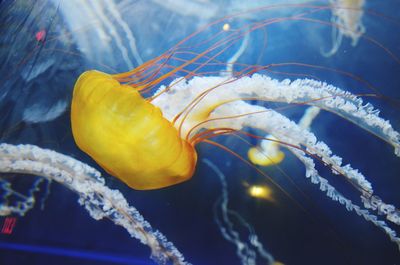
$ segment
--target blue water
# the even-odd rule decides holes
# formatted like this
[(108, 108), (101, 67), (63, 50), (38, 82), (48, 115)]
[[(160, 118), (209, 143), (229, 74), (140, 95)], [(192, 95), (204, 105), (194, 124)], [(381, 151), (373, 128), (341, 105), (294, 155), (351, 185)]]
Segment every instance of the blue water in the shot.
[[(136, 42), (137, 54), (132, 50), (132, 40), (115, 17), (104, 11), (111, 23), (107, 24), (100, 13), (89, 13), (86, 8), (96, 9), (90, 2), (49, 0), (33, 1), (6, 1), (0, 3), (0, 142), (15, 144), (30, 143), (69, 155), (101, 170), (91, 158), (77, 148), (72, 137), (69, 118), (69, 107), (73, 86), (78, 76), (85, 70), (96, 69), (108, 72), (120, 72), (125, 71), (157, 56), (202, 26), (223, 16), (246, 8), (241, 1), (146, 1), (97, 1), (102, 10), (115, 6)], [(213, 171), (202, 162), (200, 158), (207, 158), (218, 166), (228, 179), (229, 205), (251, 224), (264, 246), (282, 264), (400, 264), (400, 251), (382, 231), (328, 198), (305, 178), (303, 165), (288, 153), (280, 168), (262, 169), (289, 194), (291, 199), (252, 168), (222, 150), (204, 144), (197, 147), (200, 160), (195, 174), (190, 181), (165, 189), (150, 191), (135, 191), (103, 171), (108, 187), (119, 189), (153, 226), (167, 236), (191, 263), (204, 265), (223, 264), (240, 264), (235, 247), (223, 238), (213, 218), (213, 204), (221, 193), (221, 183)], [(393, 57), (400, 57), (400, 4), (398, 0), (366, 1), (365, 12), (363, 19), (367, 38), (361, 38), (354, 48), (346, 37), (337, 53), (329, 58), (322, 56), (321, 50), (328, 51), (332, 45), (331, 27), (304, 21), (285, 21), (268, 26), (266, 35), (261, 31), (250, 35), (250, 44), (238, 62), (264, 65), (272, 63), (297, 62), (333, 68), (359, 76), (374, 86), (385, 98), (365, 97), (381, 110), (381, 116), (390, 120), (395, 129), (400, 130), (399, 110), (400, 62)], [(51, 183), (47, 194), (46, 189), (47, 183), (43, 182), (35, 196), (37, 201), (34, 208), (23, 217), (17, 216), (17, 223), (10, 235), (0, 234), (0, 264), (10, 265), (29, 264), (152, 264), (149, 249), (130, 237), (126, 231), (107, 220), (95, 221), (77, 202), (78, 196), (57, 183)], [(329, 113), (321, 113), (313, 123), (311, 130), (348, 163), (357, 168), (373, 183), (376, 193), (389, 203), (400, 205), (399, 184), (400, 163), (390, 146), (354, 125)], [(276, 79), (297, 78), (294, 74), (317, 77), (321, 80), (358, 94), (374, 93), (364, 84), (337, 72), (307, 67), (292, 66), (270, 69), (286, 73), (269, 72)], [(303, 8), (285, 6), (269, 12), (253, 12), (243, 18), (229, 21), (233, 28), (247, 25), (266, 18), (285, 17), (301, 12)], [(320, 165), (321, 173), (341, 192), (358, 203), (358, 191)], [(274, 202), (251, 198), (246, 191), (246, 184), (267, 184), (273, 191)], [(32, 176), (2, 175), (18, 191), (26, 193), (37, 178)], [(234, 138), (221, 137), (219, 141), (245, 156), (248, 147)], [(294, 106), (282, 112), (297, 122), (303, 113), (304, 107)], [(195, 45), (215, 33), (215, 28), (209, 28), (189, 42), (188, 46)], [(330, 22), (330, 9), (308, 16)], [(218, 58), (225, 62), (239, 48), (239, 42)], [(252, 7), (269, 4), (269, 1), (252, 1)], [(36, 34), (44, 30), (46, 35), (42, 38)], [(292, 182), (283, 175), (281, 169), (290, 177)], [(6, 217), (0, 217), (1, 226)], [(286, 1), (272, 1), (281, 4)], [(272, 103), (268, 107), (278, 107)], [(383, 45), (393, 56), (384, 50)]]

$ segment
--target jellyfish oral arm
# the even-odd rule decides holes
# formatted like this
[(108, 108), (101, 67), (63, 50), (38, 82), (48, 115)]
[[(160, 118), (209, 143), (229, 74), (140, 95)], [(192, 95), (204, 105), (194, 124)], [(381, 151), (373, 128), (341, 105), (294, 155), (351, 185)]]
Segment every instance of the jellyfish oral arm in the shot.
[[(348, 92), (322, 82), (308, 79), (299, 79), (292, 81), (288, 80), (278, 81), (263, 75), (255, 74), (251, 77), (245, 77), (235, 80), (223, 77), (196, 77), (188, 81), (180, 79), (178, 82), (172, 81), (174, 85), (167, 91), (151, 102), (162, 110), (164, 117), (171, 121), (177, 116), (180, 110), (185, 109), (187, 102), (191, 102), (200, 94), (206, 91), (211, 87), (215, 88), (207, 94), (195, 108), (191, 109), (182, 127), (182, 138), (186, 137), (188, 132), (198, 123), (204, 121), (204, 110), (211, 110), (217, 106), (223, 105), (223, 103), (243, 98), (258, 98), (265, 101), (316, 106), (317, 107), (333, 113), (344, 118), (385, 141), (394, 147), (394, 153), (400, 157), (400, 134), (394, 130), (390, 123), (379, 116), (379, 111), (373, 108), (371, 104), (364, 104), (362, 99)], [(265, 112), (265, 109), (259, 108), (254, 108), (251, 112), (261, 111)], [(245, 112), (239, 112), (232, 113), (232, 110), (229, 114), (237, 115)], [(193, 133), (203, 128), (199, 125)], [(207, 127), (211, 127), (212, 122), (203, 126)], [(160, 91), (166, 90), (164, 86), (161, 86)], [(210, 119), (209, 115), (205, 118)], [(214, 117), (220, 117), (214, 114)], [(214, 112), (218, 111), (217, 107)]]
[[(183, 110), (189, 112), (179, 116), (182, 124), (176, 123), (181, 131), (181, 137), (188, 137), (188, 134), (194, 135), (203, 129), (228, 128), (239, 130), (248, 127), (262, 130), (280, 141), (299, 148), (287, 147), (306, 166), (306, 176), (315, 184), (319, 184), (321, 190), (327, 192), (327, 196), (345, 206), (349, 210), (353, 210), (385, 231), (394, 242), (400, 246), (400, 241), (395, 232), (383, 221), (379, 221), (375, 215), (369, 213), (367, 209), (377, 210), (379, 214), (384, 214), (386, 219), (398, 225), (400, 224), (400, 212), (393, 205), (385, 203), (374, 195), (372, 184), (357, 170), (348, 165), (342, 165), (342, 158), (333, 154), (330, 148), (324, 143), (318, 140), (314, 134), (274, 110), (244, 102), (239, 98), (259, 98), (266, 101), (308, 105), (315, 106), (333, 113), (346, 119), (364, 129), (378, 136), (393, 146), (395, 155), (400, 156), (400, 134), (394, 130), (389, 122), (379, 117), (379, 111), (375, 110), (370, 104), (363, 105), (362, 99), (328, 84), (307, 79), (291, 81), (290, 80), (278, 81), (262, 75), (255, 74), (251, 77), (245, 77), (234, 80), (224, 77), (197, 77), (185, 82), (180, 81), (167, 92), (155, 99), (152, 103), (156, 105), (162, 110), (165, 117), (172, 121)], [(333, 173), (343, 175), (361, 194), (361, 200), (364, 205), (364, 209), (354, 204), (334, 189), (326, 179), (322, 178), (314, 167), (313, 160), (307, 154), (315, 156), (332, 169)], [(196, 96), (206, 92), (206, 96), (201, 98), (192, 108), (188, 109), (184, 104), (195, 101)], [(205, 118), (204, 111), (209, 114)], [(304, 152), (298, 149), (304, 148)]]
[(117, 190), (112, 190), (105, 186), (105, 182), (98, 171), (68, 156), (32, 145), (20, 145), (0, 144), (0, 172), (5, 173), (17, 173), (40, 176), (57, 182), (67, 187), (79, 195), (79, 203), (84, 206), (91, 216), (96, 220), (107, 218), (116, 224), (125, 228), (131, 236), (137, 239), (142, 243), (150, 247), (152, 259), (161, 264), (165, 264), (170, 261), (173, 264), (187, 264), (182, 255), (159, 231), (153, 229), (150, 224), (146, 221), (134, 207), (130, 206), (122, 194)]

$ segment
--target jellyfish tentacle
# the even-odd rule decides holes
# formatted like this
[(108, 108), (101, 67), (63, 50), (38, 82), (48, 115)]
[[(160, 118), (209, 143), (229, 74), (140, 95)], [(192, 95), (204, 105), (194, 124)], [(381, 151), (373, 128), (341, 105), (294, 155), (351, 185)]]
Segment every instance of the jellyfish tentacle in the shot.
[[(331, 35), (332, 35), (332, 42), (333, 44), (331, 49), (326, 52), (321, 49), (321, 51), (322, 55), (326, 57), (330, 57), (336, 53), (341, 45), (343, 37), (343, 35), (341, 31), (338, 28), (334, 27), (333, 27)], [(337, 23), (336, 19), (332, 19), (332, 23), (334, 24), (338, 24)]]
[(386, 219), (398, 225), (400, 225), (400, 211), (393, 206), (394, 205), (384, 203), (378, 196), (369, 194), (362, 194), (361, 198), (366, 209), (371, 209), (378, 212), (378, 214), (387, 216), (386, 217)]
[(313, 106), (309, 107), (308, 107), (304, 113), (304, 114), (298, 123), (300, 127), (304, 129), (309, 130), (311, 125), (313, 121), (318, 115), (320, 112), (320, 108)]
[(225, 70), (227, 76), (234, 76), (233, 71), (234, 64), (235, 64), (240, 57), (245, 51), (248, 45), (250, 37), (250, 32), (246, 32), (239, 48), (234, 54), (234, 55), (230, 57), (226, 64), (227, 65)]
[(129, 69), (133, 69), (135, 67), (134, 66), (128, 55), (128, 51), (122, 42), (122, 41), (114, 25), (113, 24), (106, 15), (102, 6), (99, 2), (99, 1), (90, 2), (96, 16), (100, 17), (105, 26), (109, 31), (110, 35), (114, 38), (117, 48), (120, 50), (122, 58), (126, 64)]
[(306, 168), (306, 174), (307, 178), (310, 178), (313, 184), (319, 185), (320, 190), (325, 192), (326, 190), (326, 195), (333, 200), (336, 201), (345, 206), (348, 211), (354, 211), (360, 216), (364, 217), (364, 219), (371, 222), (378, 227), (384, 231), (389, 237), (392, 242), (396, 243), (400, 251), (400, 239), (392, 228), (389, 227), (385, 221), (379, 220), (377, 216), (355, 204), (350, 200), (345, 197), (334, 188), (326, 179), (321, 177), (315, 167), (313, 160), (305, 155), (305, 153), (297, 149), (290, 148), (292, 153), (301, 161), (302, 161)]
[[(214, 219), (218, 226), (223, 237), (228, 241), (232, 243), (236, 246), (236, 253), (243, 264), (257, 264), (257, 258), (264, 259), (269, 264), (274, 264), (275, 260), (271, 254), (267, 252), (261, 242), (259, 242), (257, 234), (255, 232), (253, 227), (248, 223), (236, 212), (229, 209), (228, 204), (229, 200), (226, 179), (224, 174), (219, 170), (217, 166), (207, 159), (201, 160), (210, 167), (219, 178), (221, 183), (222, 189), (221, 196), (216, 201), (214, 205)], [(234, 224), (229, 215), (234, 216), (239, 221), (240, 225), (246, 228), (249, 233), (248, 238), (248, 242), (241, 240), (239, 232), (234, 229)]]
[[(11, 183), (4, 179), (0, 178), (0, 188), (4, 193), (2, 199), (3, 203), (0, 203), (0, 216), (6, 216), (11, 214), (15, 214), (23, 216), (30, 210), (34, 207), (35, 203), (35, 199), (34, 194), (35, 192), (39, 191), (39, 185), (43, 182), (44, 178), (39, 178), (35, 180), (31, 188), (26, 195), (12, 189)], [(12, 196), (16, 197), (15, 203), (10, 202), (9, 199)], [(42, 203), (43, 206), (43, 200)]]
[(143, 64), (143, 60), (140, 55), (137, 48), (136, 41), (131, 29), (130, 29), (128, 24), (126, 22), (121, 16), (121, 14), (116, 6), (114, 2), (111, 2), (107, 3), (108, 10), (115, 20), (123, 30), (128, 40), (130, 49), (138, 65), (142, 65)]
[(150, 247), (151, 251), (151, 258), (160, 264), (166, 264), (170, 262), (174, 264), (187, 264), (182, 255), (159, 231), (154, 231), (151, 226), (134, 207), (130, 206), (122, 194), (117, 190), (113, 190), (105, 186), (105, 182), (98, 171), (79, 161), (51, 150), (43, 149), (33, 145), (12, 145), (11, 144), (0, 144), (0, 172), (5, 173), (19, 173), (40, 176), (60, 183), (75, 192), (79, 195), (79, 203), (86, 208), (91, 216), (97, 220), (104, 218), (108, 218), (116, 224), (125, 228), (131, 236), (137, 239), (142, 243)]

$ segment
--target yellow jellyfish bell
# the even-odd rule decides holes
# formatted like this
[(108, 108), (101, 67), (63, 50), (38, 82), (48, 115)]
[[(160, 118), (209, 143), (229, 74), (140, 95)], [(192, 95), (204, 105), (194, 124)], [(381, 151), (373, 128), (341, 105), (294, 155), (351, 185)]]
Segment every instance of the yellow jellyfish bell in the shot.
[(89, 155), (103, 168), (110, 174), (120, 179), (132, 188), (142, 190), (155, 189), (173, 185), (189, 179), (193, 174), (197, 159), (196, 151), (192, 145), (179, 137), (178, 132), (168, 120), (163, 117), (161, 110), (144, 99), (139, 92), (126, 85), (122, 85), (110, 75), (96, 71), (87, 71), (80, 76), (75, 85), (73, 95), (71, 109), (71, 121), (73, 136), (79, 148)]

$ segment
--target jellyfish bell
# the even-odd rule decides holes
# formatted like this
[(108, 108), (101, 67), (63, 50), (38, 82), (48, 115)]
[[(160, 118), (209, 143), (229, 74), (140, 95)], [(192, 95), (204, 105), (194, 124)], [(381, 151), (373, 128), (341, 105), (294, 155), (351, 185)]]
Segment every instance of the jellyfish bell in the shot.
[(137, 189), (156, 189), (176, 184), (184, 181), (192, 176), (196, 165), (197, 155), (192, 145), (180, 138), (176, 129), (163, 117), (159, 108), (146, 101), (137, 91), (126, 85), (122, 85), (109, 75), (96, 71), (88, 71), (81, 75), (75, 85), (73, 95), (71, 109), (71, 121), (73, 136), (78, 146), (89, 155), (110, 174), (117, 177), (131, 187)]

